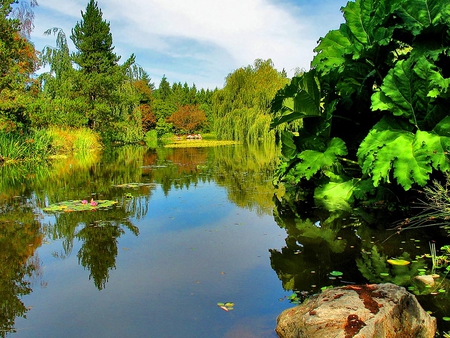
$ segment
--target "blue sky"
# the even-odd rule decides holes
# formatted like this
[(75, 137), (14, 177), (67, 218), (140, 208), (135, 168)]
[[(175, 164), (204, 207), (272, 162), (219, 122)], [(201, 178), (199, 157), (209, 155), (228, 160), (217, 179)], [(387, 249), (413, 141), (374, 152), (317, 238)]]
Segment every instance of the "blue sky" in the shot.
[[(136, 62), (147, 71), (157, 87), (164, 74), (170, 83), (179, 82), (193, 84), (198, 88), (223, 88), (226, 76), (238, 68), (252, 64), (255, 59), (271, 59), (278, 70), (285, 69), (290, 77), (297, 68), (308, 69), (313, 56), (313, 49), (317, 44), (317, 40), (331, 29), (337, 29), (343, 20), (340, 8), (346, 4), (348, 0), (126, 0), (97, 0), (98, 6), (102, 10), (104, 20), (109, 21), (116, 53), (122, 57), (121, 62), (125, 61), (133, 52), (136, 56)], [(55, 27), (62, 28), (70, 41), (71, 30), (81, 18), (81, 11), (85, 11), (88, 0), (38, 0), (39, 6), (35, 8), (35, 28), (31, 36), (32, 41), (39, 51), (46, 45), (55, 46), (55, 37), (44, 37), (43, 32), (49, 28)]]

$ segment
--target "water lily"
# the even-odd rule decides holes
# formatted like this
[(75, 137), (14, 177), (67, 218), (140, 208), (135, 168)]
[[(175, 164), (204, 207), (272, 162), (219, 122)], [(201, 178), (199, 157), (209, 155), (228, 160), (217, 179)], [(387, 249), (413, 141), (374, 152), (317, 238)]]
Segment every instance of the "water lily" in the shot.
[(99, 204), (97, 202), (92, 199), (94, 198), (91, 198), (90, 204), (93, 206), (97, 206)]
[(82, 200), (81, 202), (82, 204), (86, 204), (89, 202), (86, 200)]

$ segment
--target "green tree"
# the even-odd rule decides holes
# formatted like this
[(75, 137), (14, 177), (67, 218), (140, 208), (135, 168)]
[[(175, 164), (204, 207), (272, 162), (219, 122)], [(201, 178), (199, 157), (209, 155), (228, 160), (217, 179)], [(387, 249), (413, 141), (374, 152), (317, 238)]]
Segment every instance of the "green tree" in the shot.
[(78, 65), (79, 69), (77, 80), (78, 85), (77, 89), (86, 100), (90, 106), (89, 119), (89, 125), (94, 129), (98, 127), (96, 122), (105, 124), (104, 128), (110, 123), (118, 118), (111, 109), (111, 105), (118, 103), (115, 99), (116, 90), (120, 87), (125, 80), (126, 71), (134, 62), (134, 55), (131, 56), (123, 66), (119, 66), (118, 62), (121, 58), (115, 54), (109, 23), (103, 20), (103, 15), (97, 4), (94, 0), (90, 0), (86, 8), (86, 12), (81, 12), (82, 16), (82, 20), (76, 24), (72, 31), (71, 39), (77, 50), (72, 56), (74, 62)]
[(290, 84), (278, 92), (272, 106), (275, 115), (273, 126), (302, 121), (302, 127), (297, 134), (288, 130), (282, 134), (284, 160), (276, 175), (276, 179), (303, 190), (313, 185), (316, 200), (331, 210), (350, 209), (352, 201), (387, 198), (390, 191), (392, 197), (398, 199), (401, 193), (425, 185), (440, 172), (450, 171), (448, 152), (450, 148), (450, 119), (448, 112), (450, 73), (450, 3), (445, 0), (429, 1), (425, 0), (409, 1), (355, 0), (343, 8), (345, 23), (322, 38), (316, 48), (311, 70), (292, 79)]
[(0, 130), (5, 130), (9, 131), (14, 130), (23, 129), (29, 126), (29, 120), (27, 110), (34, 98), (36, 92), (32, 75), (37, 67), (37, 57), (34, 47), (21, 33), (21, 29), (25, 24), (20, 21), (21, 17), (15, 18), (19, 12), (13, 13), (13, 4), (18, 3), (13, 0), (5, 0), (0, 2), (0, 107)]
[(253, 66), (248, 66), (244, 68), (240, 68), (231, 74), (226, 79), (226, 83), (224, 88), (216, 91), (213, 98), (214, 122), (214, 129), (219, 139), (230, 139), (242, 141), (255, 142), (262, 138), (267, 139), (269, 135), (275, 135), (269, 133), (269, 128), (271, 117), (269, 113), (270, 109), (270, 104), (278, 90), (286, 84), (287, 80), (275, 69), (271, 60), (261, 60), (259, 59), (255, 61)]
[(171, 93), (171, 89), (170, 84), (167, 80), (166, 76), (164, 74), (159, 85), (158, 90), (158, 98), (159, 98), (164, 101), (168, 98)]

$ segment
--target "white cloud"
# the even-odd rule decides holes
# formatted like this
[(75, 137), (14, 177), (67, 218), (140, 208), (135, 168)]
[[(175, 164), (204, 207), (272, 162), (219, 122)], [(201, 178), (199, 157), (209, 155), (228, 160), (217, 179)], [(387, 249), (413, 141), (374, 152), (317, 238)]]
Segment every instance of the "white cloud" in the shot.
[[(117, 54), (122, 55), (123, 61), (132, 53), (136, 54), (138, 63), (145, 68), (156, 83), (165, 74), (170, 82), (194, 82), (198, 88), (222, 86), (226, 76), (237, 68), (251, 64), (256, 59), (272, 59), (277, 69), (286, 69), (291, 76), (295, 67), (308, 68), (313, 55), (313, 50), (319, 37), (324, 35), (330, 29), (337, 28), (342, 19), (338, 8), (346, 2), (342, 0), (328, 3), (324, 0), (318, 2), (313, 12), (311, 3), (307, 10), (303, 10), (300, 1), (283, 3), (279, 1), (259, 0), (134, 0), (99, 0), (98, 5), (101, 9), (105, 20), (110, 22)], [(36, 13), (36, 30), (55, 26), (63, 28), (68, 36), (75, 23), (81, 20), (80, 11), (84, 11), (87, 1), (77, 0), (40, 0), (40, 7)]]

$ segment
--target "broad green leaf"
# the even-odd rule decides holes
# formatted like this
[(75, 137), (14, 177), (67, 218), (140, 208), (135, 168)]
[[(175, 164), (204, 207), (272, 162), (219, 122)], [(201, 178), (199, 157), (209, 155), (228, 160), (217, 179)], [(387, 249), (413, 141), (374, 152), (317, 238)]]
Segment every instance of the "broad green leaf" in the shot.
[[(450, 116), (447, 116), (438, 123), (433, 130), (437, 135), (450, 137)], [(448, 152), (448, 147), (447, 150)]]
[(350, 204), (353, 200), (353, 191), (358, 180), (356, 179), (352, 179), (341, 183), (331, 182), (317, 188), (314, 193), (314, 198), (317, 204), (326, 208), (327, 210), (332, 211), (344, 210), (350, 211), (351, 209)]
[(446, 22), (450, 15), (450, 6), (448, 0), (407, 0), (409, 1), (404, 1), (397, 13), (404, 23), (404, 28), (412, 31), (413, 35), (417, 35), (421, 33), (423, 29), (441, 22)]
[(414, 82), (411, 58), (405, 61), (403, 60), (397, 62), (394, 68), (392, 68), (384, 79), (381, 88), (382, 93), (378, 92), (372, 96), (372, 110), (386, 110), (391, 112), (397, 116), (403, 116), (411, 120), (412, 124), (416, 124), (416, 113), (414, 109), (414, 105), (413, 98), (415, 93), (414, 86)]
[(283, 156), (287, 158), (288, 159), (292, 159), (295, 155), (297, 153), (297, 149), (293, 139), (293, 135), (292, 132), (288, 131), (283, 131), (281, 132), (282, 152)]
[(321, 39), (319, 45), (314, 50), (317, 54), (311, 63), (311, 67), (315, 67), (320, 72), (327, 73), (331, 70), (336, 68), (340, 71), (342, 71), (346, 58), (347, 49), (351, 47), (351, 43), (348, 38), (347, 34), (345, 33), (346, 27), (344, 23), (339, 30), (331, 30), (325, 37)]
[(370, 44), (370, 39), (369, 34), (365, 25), (364, 19), (362, 16), (360, 4), (361, 2), (360, 0), (353, 2), (348, 2), (346, 7), (342, 10), (347, 24), (349, 28), (359, 43), (363, 44)]
[[(388, 129), (384, 130), (378, 129), (384, 125), (380, 123), (377, 128), (372, 129), (371, 131), (361, 144), (358, 150), (357, 156), (362, 164), (362, 170), (364, 174), (368, 174), (372, 178), (375, 188), (382, 182), (390, 183), (391, 173), (396, 180), (405, 190), (409, 190), (415, 183), (423, 187), (429, 180), (429, 176), (433, 169), (444, 171), (450, 171), (450, 164), (446, 153), (450, 146), (450, 138), (447, 136), (442, 136), (432, 133), (418, 130), (415, 134), (409, 131)], [(443, 125), (449, 121), (445, 120)]]
[(271, 126), (272, 129), (283, 123), (288, 123), (303, 118), (313, 116), (319, 116), (321, 113), (321, 96), (319, 83), (314, 70), (312, 70), (302, 75), (294, 78), (293, 79), (290, 84), (281, 91), (277, 93), (272, 103), (272, 112), (282, 114), (273, 119)]
[(295, 166), (294, 170), (297, 175), (304, 178), (309, 179), (320, 170), (326, 169), (332, 167), (337, 161), (337, 156), (342, 156), (347, 154), (347, 149), (344, 142), (338, 138), (333, 138), (329, 143), (327, 149), (323, 152), (312, 150), (306, 150), (300, 153), (298, 157), (301, 161)]

